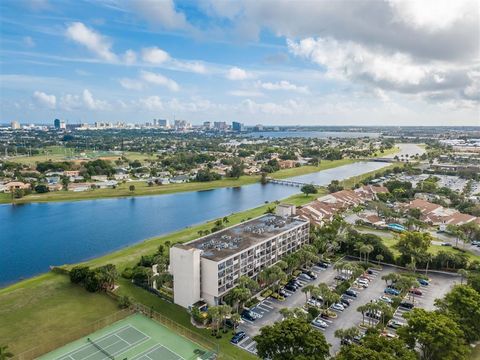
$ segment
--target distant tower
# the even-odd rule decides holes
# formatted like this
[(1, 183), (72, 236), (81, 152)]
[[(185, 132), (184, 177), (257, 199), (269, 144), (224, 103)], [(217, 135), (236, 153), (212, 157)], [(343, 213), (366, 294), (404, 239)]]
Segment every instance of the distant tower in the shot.
[(60, 129), (61, 121), (60, 119), (55, 119), (54, 122), (54, 128), (56, 129)]
[(20, 125), (21, 124), (17, 121), (12, 121), (11, 124), (11, 128), (12, 130), (16, 130), (21, 128)]

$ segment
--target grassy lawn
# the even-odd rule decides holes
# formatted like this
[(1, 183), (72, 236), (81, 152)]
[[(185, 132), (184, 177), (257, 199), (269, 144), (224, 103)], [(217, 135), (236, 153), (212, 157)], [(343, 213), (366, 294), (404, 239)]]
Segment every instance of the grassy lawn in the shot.
[(119, 310), (115, 301), (105, 295), (89, 293), (82, 288), (71, 284), (68, 278), (63, 275), (49, 273), (0, 290), (0, 339), (2, 344), (8, 344), (13, 354), (18, 354), (35, 346), (55, 339), (63, 334), (71, 332), (73, 328), (81, 328)]

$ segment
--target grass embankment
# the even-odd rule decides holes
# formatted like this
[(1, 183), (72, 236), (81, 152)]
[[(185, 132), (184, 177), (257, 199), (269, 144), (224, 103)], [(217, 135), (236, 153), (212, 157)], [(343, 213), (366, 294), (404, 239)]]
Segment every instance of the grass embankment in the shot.
[[(105, 198), (110, 198), (153, 195), (167, 194), (181, 192), (208, 190), (225, 187), (235, 187), (252, 184), (256, 183), (260, 181), (260, 176), (242, 176), (238, 179), (226, 178), (220, 180), (208, 182), (193, 182), (178, 184), (172, 184), (148, 186), (147, 181), (134, 181), (121, 184), (115, 189), (98, 189), (81, 192), (63, 191), (51, 192), (43, 194), (31, 194), (19, 199), (14, 200), (16, 204), (34, 202), (68, 201), (87, 200)], [(281, 170), (269, 175), (279, 179), (311, 173), (353, 163), (356, 161), (349, 159), (343, 159), (331, 161), (324, 160), (317, 166), (305, 166)], [(11, 203), (11, 198), (10, 194), (0, 194), (0, 203)], [(130, 185), (135, 185), (135, 190), (133, 192), (129, 190)]]
[[(74, 327), (81, 328), (118, 310), (115, 303), (104, 294), (90, 294), (80, 287), (71, 285), (66, 276), (52, 273), (47, 273), (18, 283), (0, 290), (0, 343), (7, 343), (16, 354), (29, 349), (40, 343), (48, 342), (68, 332)], [(109, 263), (116, 264), (119, 271), (136, 263), (141, 255), (150, 254), (167, 241), (174, 243), (196, 239), (199, 230), (211, 229), (214, 225), (212, 221), (198, 226), (189, 227), (175, 233), (153, 238), (107, 255), (87, 261), (83, 264), (94, 267)], [(135, 301), (143, 304), (195, 331), (211, 338), (208, 331), (194, 328), (190, 323), (188, 314), (179, 306), (166, 302), (125, 280), (120, 280), (119, 294), (131, 296)], [(229, 334), (218, 341), (223, 352), (235, 359), (255, 359), (252, 355), (229, 344)], [(229, 216), (229, 225), (233, 225), (247, 219), (263, 214), (271, 204), (266, 204), (259, 207)], [(302, 205), (315, 199), (319, 194), (306, 196), (301, 193), (283, 200), (296, 205)]]

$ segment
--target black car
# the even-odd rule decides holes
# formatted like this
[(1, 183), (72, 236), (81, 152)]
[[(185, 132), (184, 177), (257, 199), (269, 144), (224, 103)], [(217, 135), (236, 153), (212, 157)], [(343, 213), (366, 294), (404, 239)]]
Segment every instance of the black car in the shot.
[(318, 262), (317, 265), (318, 266), (322, 268), (327, 269), (329, 266), (329, 264), (322, 262)]
[(287, 297), (291, 295), (282, 289), (279, 289), (278, 292), (279, 295), (285, 297)]
[(342, 298), (341, 297), (340, 302), (344, 307), (348, 307), (350, 306), (350, 302), (346, 299)]
[(246, 337), (246, 333), (242, 331), (240, 331), (235, 334), (230, 341), (233, 344), (237, 344)]
[(344, 294), (345, 294), (352, 297), (357, 297), (357, 293), (353, 290), (350, 289), (346, 290)]
[(303, 273), (309, 276), (314, 279), (318, 278), (317, 277), (317, 276), (313, 271), (309, 270), (302, 270)]
[(373, 273), (373, 271), (369, 269), (367, 271), (368, 274), (372, 275)]
[(399, 304), (399, 308), (400, 307), (408, 309), (412, 309), (414, 308), (414, 304), (412, 303), (406, 302), (402, 302)]
[(295, 288), (295, 286), (291, 284), (286, 284), (284, 288), (289, 291), (294, 292), (296, 292), (297, 288), (296, 286)]
[(352, 340), (346, 338), (342, 338), (340, 343), (342, 344), (340, 345), (350, 345), (352, 344)]
[(255, 321), (256, 319), (251, 313), (249, 310), (243, 310), (241, 314), (241, 317), (246, 320), (251, 321)]
[(326, 319), (330, 319), (330, 317), (326, 314), (328, 313), (322, 313), (320, 316), (321, 318)]

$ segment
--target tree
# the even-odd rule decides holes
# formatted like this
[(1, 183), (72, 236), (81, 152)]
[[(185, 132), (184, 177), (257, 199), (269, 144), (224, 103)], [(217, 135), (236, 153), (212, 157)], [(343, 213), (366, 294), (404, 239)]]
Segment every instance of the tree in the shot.
[(384, 259), (384, 256), (381, 254), (379, 254), (375, 256), (375, 258), (377, 261), (377, 265), (380, 266), (380, 261), (381, 263)]
[(310, 194), (316, 194), (318, 191), (316, 187), (312, 184), (307, 184), (301, 187), (301, 192), (303, 192), (307, 197)]
[(70, 276), (70, 281), (73, 283), (77, 284), (84, 283), (87, 276), (90, 271), (89, 267), (83, 266), (76, 266), (71, 269), (69, 274)]
[(136, 191), (135, 190), (135, 185), (130, 185), (129, 187), (129, 191), (132, 192)]
[(468, 349), (465, 343), (464, 334), (457, 323), (449, 317), (439, 312), (430, 312), (420, 308), (416, 308), (410, 312), (403, 315), (407, 320), (407, 324), (398, 329), (397, 332), (401, 339), (405, 341), (408, 347), (413, 350), (417, 345), (420, 350), (419, 354), (421, 360), (465, 360), (468, 353)]
[(241, 321), (241, 317), (240, 314), (236, 313), (233, 313), (230, 318), (233, 324), (233, 332), (235, 335), (236, 331), (236, 330)]
[(236, 161), (232, 166), (231, 169), (228, 173), (228, 176), (234, 178), (238, 178), (243, 175), (244, 171), (244, 166), (243, 162)]
[(339, 352), (335, 358), (337, 360), (417, 360), (417, 354), (412, 350), (408, 349), (403, 341), (399, 339), (390, 339), (379, 335), (378, 332), (369, 332), (366, 336), (362, 338), (361, 344), (353, 346), (342, 346)]
[(283, 321), (275, 323), (270, 326), (266, 326), (260, 329), (260, 334), (253, 338), (257, 343), (257, 353), (260, 358), (274, 360), (326, 360), (329, 356), (329, 345), (320, 331), (316, 330), (307, 322), (303, 320), (294, 318), (288, 318)]
[(40, 185), (36, 185), (34, 189), (36, 191), (34, 192), (41, 193), (45, 193), (49, 192), (49, 189), (47, 185), (43, 184), (38, 184)]
[(411, 232), (405, 232), (399, 235), (399, 239), (395, 247), (401, 254), (403, 258), (403, 263), (412, 263), (416, 268), (416, 264), (421, 261), (425, 254), (427, 253), (432, 241), (432, 234), (425, 232), (425, 233), (415, 231)]
[(480, 294), (468, 285), (457, 285), (442, 299), (437, 299), (435, 304), (442, 313), (454, 319), (464, 333), (468, 342), (472, 343), (480, 339)]
[(311, 295), (311, 291), (315, 288), (315, 286), (311, 284), (304, 286), (301, 290), (305, 295), (305, 304), (307, 303), (308, 299)]
[(337, 192), (343, 190), (343, 186), (341, 186), (339, 181), (337, 180), (332, 180), (330, 184), (327, 187), (328, 190), (330, 194), (331, 193)]
[(221, 310), (219, 306), (212, 306), (208, 308), (207, 313), (211, 321), (212, 327), (212, 336), (218, 335), (217, 334), (219, 329), (221, 317), (222, 317), (221, 312)]
[(8, 346), (6, 345), (0, 345), (0, 360), (5, 360), (14, 356), (14, 354), (8, 350)]
[(116, 279), (118, 278), (118, 274), (115, 265), (111, 264), (107, 264), (107, 265), (101, 267), (97, 269), (99, 282), (100, 282), (100, 287), (104, 289), (105, 290), (110, 290), (114, 288)]
[(360, 331), (358, 327), (355, 326), (350, 328), (344, 329), (337, 329), (334, 334), (335, 337), (340, 339), (342, 343), (346, 340), (351, 342), (356, 337), (360, 335)]

